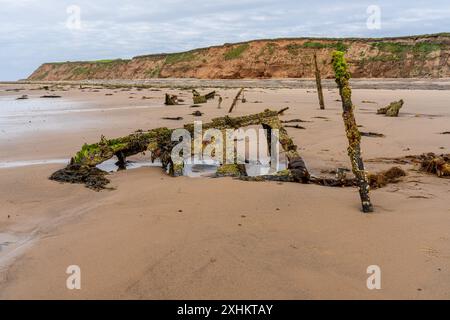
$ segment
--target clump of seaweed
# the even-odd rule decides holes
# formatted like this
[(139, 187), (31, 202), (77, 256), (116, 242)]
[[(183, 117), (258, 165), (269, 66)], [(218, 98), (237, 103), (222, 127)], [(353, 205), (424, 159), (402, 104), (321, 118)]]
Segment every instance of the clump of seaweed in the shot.
[(445, 154), (437, 155), (434, 153), (428, 153), (420, 155), (410, 155), (402, 157), (394, 158), (382, 158), (372, 159), (371, 162), (382, 162), (386, 163), (407, 164), (414, 164), (419, 166), (419, 170), (442, 177), (446, 177), (450, 176), (450, 154)]
[(430, 154), (425, 154), (420, 157), (422, 157), (421, 166), (421, 170), (428, 172), (428, 173), (435, 174), (439, 177), (443, 177), (450, 176), (450, 154), (438, 156), (432, 153), (428, 153)]
[(99, 169), (95, 167), (73, 163), (71, 163), (66, 167), (55, 172), (50, 176), (50, 180), (59, 181), (57, 182), (74, 183), (85, 184), (86, 187), (93, 190), (98, 191), (106, 188), (110, 181), (105, 177), (108, 173)]
[(400, 181), (400, 178), (406, 176), (406, 172), (402, 169), (399, 167), (393, 167), (388, 170), (377, 173), (369, 173), (368, 176), (370, 187), (374, 189), (381, 188), (387, 185), (392, 183), (396, 183)]
[(383, 114), (389, 117), (398, 117), (400, 109), (403, 107), (404, 102), (401, 98), (401, 100), (394, 102), (393, 102), (386, 107), (378, 109), (377, 112), (377, 114)]

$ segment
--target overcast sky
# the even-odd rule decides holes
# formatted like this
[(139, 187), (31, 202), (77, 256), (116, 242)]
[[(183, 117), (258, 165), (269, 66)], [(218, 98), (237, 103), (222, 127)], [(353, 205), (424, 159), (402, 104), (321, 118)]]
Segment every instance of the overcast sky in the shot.
[[(444, 32), (450, 32), (450, 0), (409, 1), (381, 1), (347, 0), (338, 5), (337, 1), (261, 0), (136, 0), (132, 1), (102, 0), (0, 0), (0, 80), (14, 80), (25, 78), (43, 62), (78, 60), (92, 60), (114, 58), (127, 58), (148, 53), (173, 52), (226, 43), (263, 38), (319, 36), (324, 37), (379, 37)], [(370, 5), (378, 5), (381, 11), (380, 28), (368, 27), (366, 21), (377, 21), (369, 18), (375, 11), (366, 12)], [(78, 21), (76, 7), (80, 9)]]

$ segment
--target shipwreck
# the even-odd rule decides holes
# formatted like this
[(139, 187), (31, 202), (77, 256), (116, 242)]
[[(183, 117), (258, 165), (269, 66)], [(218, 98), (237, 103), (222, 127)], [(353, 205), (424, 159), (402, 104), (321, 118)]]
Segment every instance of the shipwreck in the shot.
[[(368, 173), (365, 169), (360, 145), (361, 137), (353, 112), (352, 93), (349, 83), (350, 76), (343, 52), (337, 51), (333, 55), (332, 63), (335, 74), (335, 78), (341, 98), (343, 111), (343, 119), (348, 140), (348, 153), (354, 177), (348, 178), (343, 170), (338, 170), (335, 178), (317, 177), (310, 173), (293, 140), (289, 135), (284, 124), (292, 121), (281, 121), (280, 116), (287, 108), (279, 111), (267, 109), (260, 113), (237, 117), (226, 116), (213, 119), (209, 122), (202, 124), (200, 145), (204, 146), (210, 144), (213, 140), (204, 140), (204, 132), (210, 129), (215, 129), (225, 135), (227, 130), (235, 130), (258, 125), (264, 129), (268, 151), (273, 143), (273, 131), (277, 132), (276, 137), (287, 162), (286, 168), (269, 175), (248, 176), (245, 165), (234, 162), (221, 162), (216, 171), (216, 177), (230, 176), (247, 181), (280, 181), (336, 187), (358, 187), (363, 212), (370, 212), (374, 210), (369, 195), (369, 188), (380, 188), (390, 183), (395, 183), (407, 173), (397, 166), (379, 173)], [(102, 163), (115, 157), (117, 158), (117, 166), (122, 170), (126, 169), (127, 157), (142, 153), (150, 152), (152, 161), (159, 160), (164, 171), (174, 177), (183, 175), (185, 163), (175, 162), (171, 153), (179, 142), (173, 140), (173, 134), (176, 129), (162, 127), (145, 131), (139, 130), (127, 136), (111, 139), (102, 136), (99, 142), (92, 144), (85, 144), (71, 159), (68, 165), (52, 174), (50, 179), (61, 182), (79, 183), (97, 191), (107, 188), (110, 181), (107, 177), (108, 173), (96, 167)], [(450, 155), (439, 156), (428, 154), (421, 157), (407, 158), (412, 162), (421, 163), (421, 170), (442, 177), (450, 177)], [(193, 89), (193, 103), (204, 103), (218, 95), (215, 91), (202, 95)], [(404, 102), (401, 100), (378, 112), (391, 116), (397, 116)], [(192, 136), (197, 136), (195, 124), (185, 124), (182, 129)], [(166, 94), (165, 105), (179, 104), (177, 96)], [(232, 103), (229, 113), (233, 111), (245, 89), (241, 88)], [(187, 149), (191, 157), (195, 152), (195, 141), (190, 140), (190, 145)], [(394, 163), (405, 164), (401, 158)], [(321, 107), (324, 108), (323, 101), (319, 95)], [(219, 95), (219, 108), (223, 99)], [(318, 86), (320, 81), (320, 74), (317, 74)], [(182, 120), (181, 116), (174, 120)], [(304, 122), (298, 119), (293, 121)]]

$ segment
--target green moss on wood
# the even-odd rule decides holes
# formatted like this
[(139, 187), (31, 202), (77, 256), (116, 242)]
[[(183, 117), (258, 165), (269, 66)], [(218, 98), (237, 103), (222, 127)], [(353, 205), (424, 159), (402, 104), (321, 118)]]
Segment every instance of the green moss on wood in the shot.
[(218, 168), (216, 174), (217, 176), (226, 177), (238, 177), (242, 175), (242, 165), (234, 164), (224, 164)]

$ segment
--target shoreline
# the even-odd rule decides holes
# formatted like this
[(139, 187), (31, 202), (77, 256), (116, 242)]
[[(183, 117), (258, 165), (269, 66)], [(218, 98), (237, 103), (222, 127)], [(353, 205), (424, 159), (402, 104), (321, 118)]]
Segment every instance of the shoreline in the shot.
[[(154, 78), (156, 79), (130, 80), (121, 79), (111, 80), (94, 80), (72, 81), (30, 81), (26, 80), (14, 81), (0, 81), (0, 84), (19, 85), (91, 85), (106, 86), (129, 87), (138, 86), (144, 88), (238, 88), (244, 87), (247, 88), (257, 88), (278, 89), (282, 88), (297, 89), (316, 89), (315, 79), (302, 78), (258, 79), (204, 79), (182, 78)], [(353, 89), (386, 89), (390, 90), (394, 89), (423, 90), (450, 90), (450, 78), (352, 78), (350, 81)], [(334, 79), (323, 79), (322, 84), (325, 89), (335, 89), (336, 85)]]

